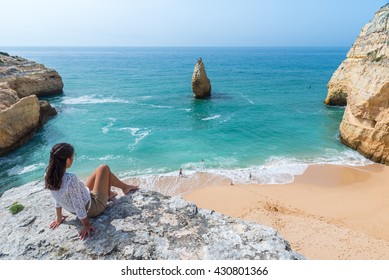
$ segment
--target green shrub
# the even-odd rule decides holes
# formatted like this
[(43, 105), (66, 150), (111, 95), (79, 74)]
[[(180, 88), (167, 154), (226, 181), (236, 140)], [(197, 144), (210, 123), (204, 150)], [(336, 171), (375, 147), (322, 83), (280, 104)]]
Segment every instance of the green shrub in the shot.
[(21, 204), (17, 202), (14, 202), (9, 209), (10, 212), (14, 215), (18, 213), (24, 209), (24, 206)]

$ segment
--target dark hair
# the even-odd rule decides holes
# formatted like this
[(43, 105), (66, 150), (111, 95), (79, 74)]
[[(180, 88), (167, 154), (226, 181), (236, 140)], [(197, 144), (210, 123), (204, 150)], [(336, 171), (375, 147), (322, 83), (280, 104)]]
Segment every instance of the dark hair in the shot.
[(50, 153), (50, 158), (49, 163), (46, 169), (45, 180), (45, 188), (52, 190), (59, 190), (62, 183), (62, 179), (66, 169), (66, 160), (74, 155), (74, 150), (73, 146), (67, 143), (60, 143), (55, 145), (54, 145)]

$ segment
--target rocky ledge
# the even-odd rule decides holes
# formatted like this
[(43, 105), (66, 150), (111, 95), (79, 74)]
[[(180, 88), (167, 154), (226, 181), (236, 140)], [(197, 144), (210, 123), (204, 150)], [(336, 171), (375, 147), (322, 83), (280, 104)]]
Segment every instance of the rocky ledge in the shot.
[(44, 65), (33, 62), (17, 56), (10, 56), (6, 53), (0, 51), (0, 152), (0, 156), (4, 155), (27, 142), (34, 134), (35, 130), (43, 124), (51, 116), (56, 114), (55, 108), (54, 110), (47, 101), (39, 101), (37, 97), (61, 93), (63, 89), (63, 83), (61, 78), (55, 70), (44, 67)]
[[(64, 223), (54, 230), (49, 229), (49, 224), (55, 217), (54, 205), (49, 191), (43, 189), (43, 182), (37, 182), (7, 191), (0, 199), (0, 259), (108, 259), (112, 260), (155, 259), (161, 260), (178, 259), (236, 259), (305, 259), (301, 255), (293, 251), (288, 243), (273, 229), (226, 216), (209, 210), (201, 209), (179, 197), (170, 197), (154, 192), (139, 191), (125, 196), (118, 196), (101, 215), (91, 221), (97, 232), (83, 242), (76, 236), (82, 224), (71, 213)], [(16, 214), (11, 214), (9, 208), (16, 201), (24, 206), (23, 210)]]
[(333, 75), (328, 84), (328, 93), (325, 103), (329, 105), (339, 105), (343, 106), (347, 104), (340, 128), (341, 141), (373, 161), (389, 165), (389, 40), (389, 3), (379, 10), (371, 21), (364, 26), (352, 47), (349, 51), (346, 58)]

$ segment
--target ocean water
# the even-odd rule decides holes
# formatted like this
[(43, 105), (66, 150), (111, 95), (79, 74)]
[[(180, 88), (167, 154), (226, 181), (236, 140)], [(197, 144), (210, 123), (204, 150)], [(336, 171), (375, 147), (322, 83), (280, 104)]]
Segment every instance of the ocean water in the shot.
[[(285, 183), (292, 181), (295, 175), (303, 173), (309, 164), (329, 163), (347, 165), (363, 165), (370, 162), (340, 143), (338, 130), (344, 109), (340, 107), (327, 107), (322, 103), (327, 93), (327, 84), (332, 74), (345, 57), (348, 48), (100, 48), (82, 48), (7, 47), (0, 49), (12, 55), (18, 55), (56, 69), (64, 80), (64, 94), (46, 98), (60, 113), (40, 129), (29, 143), (6, 156), (0, 158), (0, 193), (8, 189), (43, 178), (51, 147), (57, 142), (68, 142), (74, 145), (76, 152), (75, 161), (70, 171), (85, 179), (100, 163), (107, 163), (120, 178), (155, 178), (146, 182), (150, 184), (160, 177), (177, 174), (181, 167), (185, 174), (194, 174), (205, 171), (223, 176), (236, 182)], [(194, 100), (191, 90), (191, 78), (196, 61), (199, 56), (203, 59), (207, 74), (212, 83), (212, 98), (205, 100)]]

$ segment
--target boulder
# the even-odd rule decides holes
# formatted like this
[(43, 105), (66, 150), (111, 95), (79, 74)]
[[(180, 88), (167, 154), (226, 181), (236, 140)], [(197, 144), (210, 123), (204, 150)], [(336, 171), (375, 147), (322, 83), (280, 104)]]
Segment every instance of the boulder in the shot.
[(50, 118), (58, 114), (55, 108), (51, 106), (52, 105), (48, 102), (44, 100), (40, 100), (39, 102), (40, 108), (40, 114), (39, 125), (41, 126), (47, 122)]
[(205, 71), (204, 64), (201, 58), (199, 58), (194, 68), (194, 71), (192, 77), (192, 89), (195, 98), (202, 99), (210, 97), (211, 93), (211, 85), (210, 81), (207, 76)]
[[(43, 190), (43, 182), (36, 182), (6, 191), (0, 199), (0, 260), (59, 259), (90, 260), (92, 259), (129, 260), (139, 259), (144, 260), (151, 259), (158, 260), (191, 259), (201, 260), (210, 259), (229, 259), (233, 260), (246, 259), (284, 259), (293, 260), (305, 258), (291, 249), (289, 244), (272, 228), (244, 221), (208, 210), (197, 208), (194, 204), (179, 197), (170, 197), (154, 192), (140, 190), (126, 196), (120, 195), (108, 204), (108, 208), (99, 216), (90, 220), (97, 232), (82, 242), (77, 235), (82, 223), (72, 214), (55, 230), (50, 230), (49, 225), (55, 218), (54, 203), (49, 190)], [(17, 214), (11, 214), (9, 209), (14, 202), (22, 204), (25, 208)]]
[(389, 165), (389, 50), (388, 46), (389, 26), (389, 3), (379, 10), (371, 21), (364, 26), (352, 47), (349, 51), (346, 58), (335, 72), (328, 84), (328, 93), (325, 103), (329, 105), (346, 105), (345, 112), (340, 127), (340, 136), (343, 143), (356, 150), (373, 161)]

